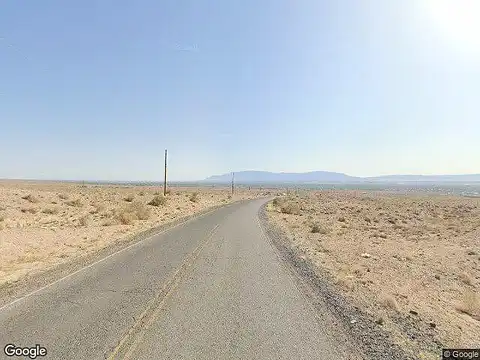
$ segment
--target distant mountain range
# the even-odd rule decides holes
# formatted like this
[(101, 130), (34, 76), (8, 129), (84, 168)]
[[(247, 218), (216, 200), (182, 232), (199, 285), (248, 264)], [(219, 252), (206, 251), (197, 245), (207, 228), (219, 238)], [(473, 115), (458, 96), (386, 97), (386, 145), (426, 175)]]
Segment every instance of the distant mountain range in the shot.
[[(373, 177), (356, 177), (341, 173), (323, 171), (319, 171), (300, 173), (277, 173), (262, 171), (242, 171), (235, 173), (235, 182), (238, 183), (342, 183), (375, 182), (391, 182), (395, 183), (408, 182), (432, 182), (436, 183), (447, 182), (480, 182), (480, 174), (458, 175), (393, 175)], [(201, 182), (212, 183), (230, 183), (232, 179), (232, 173), (211, 176)]]

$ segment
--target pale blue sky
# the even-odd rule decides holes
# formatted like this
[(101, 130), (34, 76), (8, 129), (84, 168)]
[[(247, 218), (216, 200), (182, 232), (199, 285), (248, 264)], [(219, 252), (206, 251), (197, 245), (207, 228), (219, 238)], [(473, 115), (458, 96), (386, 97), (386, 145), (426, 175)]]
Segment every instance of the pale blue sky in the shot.
[(345, 172), (351, 175), (480, 173), (480, 24), (480, 6), (476, 0), (321, 1), (315, 0), (171, 1), (76, 1), (44, 0), (40, 1), (0, 0), (0, 177), (56, 179), (161, 180), (164, 148), (169, 148), (171, 180), (194, 180), (220, 173), (243, 170), (300, 171), (320, 170)]

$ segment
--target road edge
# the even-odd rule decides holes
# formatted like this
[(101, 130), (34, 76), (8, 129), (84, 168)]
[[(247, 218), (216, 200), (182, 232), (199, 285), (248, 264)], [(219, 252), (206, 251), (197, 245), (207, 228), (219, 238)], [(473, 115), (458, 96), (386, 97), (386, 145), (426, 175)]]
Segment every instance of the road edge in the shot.
[(257, 213), (263, 230), (266, 235), (278, 252), (282, 260), (288, 263), (301, 284), (300, 289), (318, 312), (327, 310), (332, 317), (336, 320), (335, 324), (341, 327), (342, 332), (348, 334), (350, 338), (354, 340), (358, 349), (357, 351), (369, 359), (376, 360), (390, 359), (397, 360), (415, 359), (391, 340), (389, 334), (375, 323), (375, 319), (370, 315), (364, 312), (353, 304), (334, 287), (331, 276), (313, 264), (302, 250), (292, 246), (290, 241), (285, 234), (268, 219), (267, 208), (270, 201), (262, 205)]

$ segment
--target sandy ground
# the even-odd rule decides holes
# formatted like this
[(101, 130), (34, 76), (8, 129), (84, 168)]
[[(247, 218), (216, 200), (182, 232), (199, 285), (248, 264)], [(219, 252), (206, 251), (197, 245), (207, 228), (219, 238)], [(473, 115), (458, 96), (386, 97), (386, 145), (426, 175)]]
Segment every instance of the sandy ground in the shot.
[[(420, 194), (393, 194), (378, 192), (344, 191), (313, 191), (292, 194), (278, 198), (267, 208), (270, 220), (284, 231), (294, 246), (299, 246), (316, 265), (329, 273), (339, 290), (365, 311), (376, 318), (378, 325), (389, 331), (396, 342), (412, 351), (419, 358), (438, 358), (438, 353), (433, 353), (429, 342), (460, 348), (477, 348), (480, 343), (480, 199)], [(409, 331), (412, 327), (426, 335), (420, 339)]]
[[(264, 193), (258, 190), (238, 189), (232, 198), (228, 188), (172, 188), (163, 202), (163, 188), (153, 187), (123, 186), (100, 186), (65, 183), (32, 182), (26, 181), (0, 181), (0, 285), (17, 281), (21, 278), (52, 267), (76, 257), (96, 251), (128, 236), (220, 204), (225, 204), (238, 200), (256, 197)], [(157, 197), (158, 203), (152, 205), (147, 204)]]

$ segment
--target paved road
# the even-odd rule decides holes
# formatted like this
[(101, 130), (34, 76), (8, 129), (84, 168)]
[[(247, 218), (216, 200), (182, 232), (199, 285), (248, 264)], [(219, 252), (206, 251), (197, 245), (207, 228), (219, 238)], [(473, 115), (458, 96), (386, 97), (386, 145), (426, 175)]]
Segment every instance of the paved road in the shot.
[(264, 236), (258, 221), (257, 211), (265, 200), (255, 200), (249, 202), (225, 207), (135, 245), (15, 303), (0, 309), (0, 342), (3, 358), (3, 347), (9, 343), (21, 346), (43, 345), (47, 350), (47, 359), (245, 359), (338, 359), (338, 345), (326, 334), (313, 309), (296, 286), (293, 278), (279, 259), (270, 243)]

